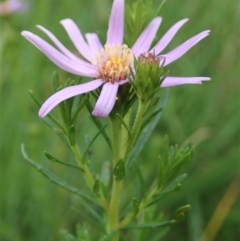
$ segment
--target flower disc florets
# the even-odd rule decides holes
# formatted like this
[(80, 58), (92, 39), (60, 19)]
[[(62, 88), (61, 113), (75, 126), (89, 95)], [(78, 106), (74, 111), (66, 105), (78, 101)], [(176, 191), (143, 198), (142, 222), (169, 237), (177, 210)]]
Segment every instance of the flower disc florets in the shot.
[(133, 55), (127, 45), (121, 45), (123, 46), (117, 45), (118, 46), (112, 45), (105, 45), (101, 50), (101, 51), (96, 54), (94, 59), (92, 63), (97, 66), (99, 74), (98, 78), (102, 78), (105, 82), (109, 82), (113, 83), (121, 81), (126, 79), (130, 72), (129, 68), (133, 66), (133, 62), (134, 58)]
[(138, 61), (143, 64), (158, 64), (158, 66), (160, 62), (160, 58), (156, 56), (156, 55), (152, 53), (147, 53), (149, 54), (140, 54), (139, 58), (138, 56)]

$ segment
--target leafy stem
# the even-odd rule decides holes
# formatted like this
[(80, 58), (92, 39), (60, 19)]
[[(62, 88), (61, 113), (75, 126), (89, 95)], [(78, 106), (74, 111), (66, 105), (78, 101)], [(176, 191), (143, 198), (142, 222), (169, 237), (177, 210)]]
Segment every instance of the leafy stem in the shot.
[[(160, 191), (159, 188), (155, 187), (147, 197), (140, 203), (138, 212), (137, 214), (140, 214), (151, 202), (154, 196)], [(129, 225), (136, 216), (136, 214), (135, 212), (132, 212), (128, 214), (122, 221), (119, 226), (121, 229)]]
[[(113, 236), (112, 241), (118, 241), (119, 239), (118, 223), (119, 221), (119, 207), (121, 195), (122, 185), (122, 179), (121, 181), (115, 180), (117, 179), (113, 177), (112, 193), (110, 202), (110, 206), (107, 214), (108, 220), (107, 226), (107, 230), (109, 233), (114, 232)], [(121, 119), (117, 116), (112, 116), (111, 119), (112, 136), (113, 158), (112, 160), (113, 168), (121, 158), (121, 154), (122, 140), (122, 124)]]
[[(93, 189), (95, 182), (93, 177), (89, 170), (88, 166), (87, 166), (86, 162), (83, 161), (82, 156), (80, 152), (79, 148), (77, 144), (73, 144), (75, 145), (71, 145), (71, 150), (79, 167), (82, 171), (83, 176), (91, 190), (93, 190)], [(103, 209), (108, 210), (108, 204), (104, 197), (102, 193), (100, 192), (98, 196), (96, 196), (96, 197), (101, 205)]]
[(124, 160), (127, 162), (129, 156), (133, 148), (138, 136), (143, 120), (146, 113), (146, 111), (149, 105), (150, 101), (144, 101), (140, 99), (139, 98), (139, 103), (137, 112), (135, 120), (129, 137), (126, 150), (124, 156)]

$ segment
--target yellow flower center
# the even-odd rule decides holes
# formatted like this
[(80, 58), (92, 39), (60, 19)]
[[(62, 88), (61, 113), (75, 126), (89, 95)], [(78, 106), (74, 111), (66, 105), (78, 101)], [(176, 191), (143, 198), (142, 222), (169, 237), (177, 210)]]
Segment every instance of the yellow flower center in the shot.
[(98, 78), (102, 78), (105, 82), (109, 82), (113, 83), (121, 81), (126, 79), (128, 74), (130, 74), (130, 72), (129, 68), (133, 66), (134, 57), (127, 45), (121, 45), (123, 46), (117, 45), (118, 46), (110, 45), (106, 45), (99, 51), (101, 52), (96, 53), (95, 57), (92, 63), (97, 66), (99, 74)]

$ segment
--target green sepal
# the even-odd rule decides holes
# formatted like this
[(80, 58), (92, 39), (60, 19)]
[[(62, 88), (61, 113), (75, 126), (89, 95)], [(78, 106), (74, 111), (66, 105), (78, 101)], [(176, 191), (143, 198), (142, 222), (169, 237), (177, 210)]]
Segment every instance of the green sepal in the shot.
[(52, 75), (52, 88), (54, 93), (58, 91), (60, 86), (59, 77), (58, 73), (55, 71), (54, 71)]
[(116, 181), (120, 181), (125, 177), (126, 173), (125, 168), (125, 164), (124, 160), (120, 159), (115, 166), (113, 170), (113, 174), (115, 177)]
[(75, 146), (76, 145), (75, 136), (75, 131), (76, 133), (75, 128), (72, 124), (72, 127), (71, 125), (68, 131), (68, 135), (69, 141), (71, 146)]
[(98, 180), (96, 180), (94, 184), (93, 189), (94, 194), (98, 197), (100, 196), (100, 181)]
[(162, 66), (158, 65), (160, 64), (160, 60), (158, 56), (157, 56), (153, 53), (149, 53), (147, 54), (143, 53), (135, 60), (134, 64), (136, 72), (134, 76), (132, 76), (133, 80), (133, 81), (129, 83), (134, 83), (135, 87), (134, 89), (136, 92), (138, 98), (145, 102), (152, 100), (153, 96), (160, 90), (159, 86), (160, 86), (162, 79), (165, 75), (165, 71)]
[(174, 219), (178, 222), (184, 219), (186, 215), (186, 214), (191, 208), (191, 206), (190, 205), (187, 205), (183, 206), (179, 208), (175, 211)]

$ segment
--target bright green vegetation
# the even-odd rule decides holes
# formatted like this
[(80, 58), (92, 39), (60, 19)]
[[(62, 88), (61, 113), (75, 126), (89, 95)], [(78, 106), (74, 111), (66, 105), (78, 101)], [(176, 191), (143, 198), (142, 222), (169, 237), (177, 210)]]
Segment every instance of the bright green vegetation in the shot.
[[(86, 212), (80, 198), (52, 184), (25, 161), (21, 153), (20, 146), (23, 142), (30, 157), (52, 170), (56, 175), (81, 189), (87, 188), (81, 177), (81, 173), (71, 167), (70, 169), (50, 161), (44, 156), (43, 151), (47, 151), (62, 160), (74, 163), (61, 141), (37, 115), (38, 108), (29, 95), (28, 90), (32, 90), (39, 100), (44, 101), (51, 93), (51, 76), (54, 69), (58, 72), (62, 83), (69, 77), (77, 81), (78, 77), (66, 73), (54, 65), (39, 51), (20, 35), (21, 30), (29, 30), (47, 39), (34, 25), (40, 24), (54, 33), (69, 49), (76, 51), (59, 23), (60, 19), (71, 18), (76, 22), (83, 32), (98, 32), (104, 43), (111, 2), (110, 0), (75, 1), (47, 0), (32, 1), (30, 12), (1, 18), (0, 52), (1, 62), (0, 70), (1, 106), (0, 121), (1, 125), (0, 178), (0, 241), (51, 241), (60, 240), (59, 229), (66, 229), (74, 234), (76, 225), (89, 226), (74, 209), (84, 213)], [(162, 13), (163, 21), (158, 34), (159, 37), (178, 20), (189, 17), (190, 21), (181, 29), (169, 46), (169, 50), (202, 30), (209, 29), (213, 32), (179, 60), (168, 66), (172, 76), (210, 76), (212, 80), (201, 85), (183, 86), (171, 88), (168, 103), (162, 118), (153, 135), (141, 155), (140, 166), (146, 169), (145, 179), (150, 181), (156, 170), (154, 161), (160, 153), (163, 138), (167, 133), (171, 144), (182, 144), (192, 135), (191, 139), (196, 146), (192, 162), (187, 169), (188, 176), (184, 182), (182, 190), (172, 194), (160, 202), (154, 213), (163, 214), (168, 220), (179, 205), (191, 204), (192, 208), (184, 221), (172, 227), (162, 240), (199, 241), (218, 205), (238, 174), (240, 156), (239, 147), (239, 49), (237, 50), (238, 5), (234, 7), (226, 1), (209, 0), (184, 1), (168, 0)], [(233, 198), (238, 189), (234, 189), (228, 196), (228, 201), (233, 200), (233, 204), (218, 231), (214, 225), (212, 231), (216, 231), (215, 241), (236, 240), (239, 235), (239, 202)], [(91, 150), (92, 160), (90, 167), (93, 171), (102, 166), (101, 160), (108, 160), (108, 146), (101, 137), (96, 141)], [(77, 131), (86, 138), (78, 140), (86, 148), (87, 140), (92, 138), (97, 131), (89, 116), (86, 122), (78, 120)], [(147, 240), (161, 229), (144, 230)], [(129, 186), (129, 196), (124, 197), (123, 202), (129, 200), (133, 187)], [(59, 114), (55, 110), (53, 114)], [(229, 202), (223, 206), (226, 208)]]

